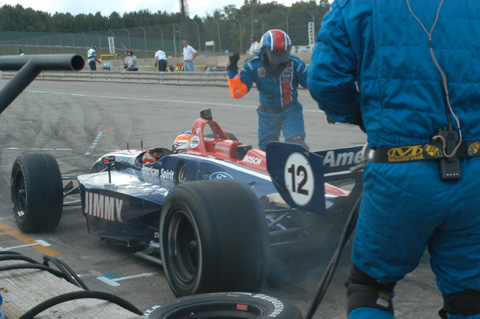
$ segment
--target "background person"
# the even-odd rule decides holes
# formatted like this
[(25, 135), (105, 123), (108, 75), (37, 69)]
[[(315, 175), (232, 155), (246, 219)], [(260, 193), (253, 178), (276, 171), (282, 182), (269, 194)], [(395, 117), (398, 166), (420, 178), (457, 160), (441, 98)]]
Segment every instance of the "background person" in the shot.
[(250, 40), (250, 47), (248, 51), (247, 52), (247, 57), (245, 61), (246, 62), (252, 58), (253, 56), (257, 55), (260, 50), (260, 44), (257, 40), (256, 36), (255, 35), (251, 35)]
[[(309, 89), (321, 109), (334, 121), (364, 125), (370, 146), (376, 152), (364, 169), (363, 195), (357, 222), (352, 254), (353, 265), (347, 288), (349, 318), (394, 318), (392, 299), (395, 284), (418, 266), (427, 247), (439, 290), (443, 293), (444, 307), (439, 313), (442, 318), (480, 319), (480, 189), (477, 184), (480, 173), (480, 161), (478, 149), (480, 138), (480, 95), (478, 41), (480, 34), (480, 15), (480, 2), (465, 0), (374, 0), (370, 1), (336, 0), (324, 18), (318, 35), (309, 70)], [(423, 302), (420, 294), (418, 302)]]
[(126, 70), (129, 71), (138, 71), (138, 60), (136, 56), (134, 54), (132, 50), (128, 50), (127, 53), (127, 57), (125, 61)]
[(18, 55), (23, 56), (24, 56), (24, 54), (22, 50), (23, 49), (18, 49)]
[(102, 60), (97, 58), (96, 48), (97, 48), (96, 44), (92, 44), (91, 48), (88, 50), (87, 55), (87, 60), (91, 71), (96, 71), (96, 63), (102, 63)]
[(155, 67), (159, 66), (158, 67), (158, 70), (161, 71), (166, 71), (167, 65), (167, 58), (165, 52), (163, 51), (159, 48), (156, 49), (155, 58)]
[(278, 141), (282, 132), (286, 142), (301, 144), (308, 149), (305, 143), (305, 129), (303, 115), (303, 108), (298, 99), (298, 86), (307, 87), (307, 67), (304, 62), (297, 57), (290, 54), (291, 48), (291, 41), (287, 34), (281, 30), (274, 29), (266, 32), (261, 39), (261, 48), (259, 54), (254, 56), (243, 67), (239, 75), (238, 68), (239, 53), (231, 53), (229, 57), (230, 63), (228, 67), (228, 80), (231, 93), (236, 100), (248, 93), (254, 82), (259, 92), (259, 99), (260, 105), (257, 110), (258, 118), (258, 130), (259, 148), (265, 151), (268, 141)]
[(128, 68), (128, 59), (130, 58), (129, 55), (128, 51), (127, 49), (124, 53), (124, 59), (123, 57), (124, 64), (123, 66), (125, 70)]
[(183, 47), (184, 65), (184, 71), (190, 72), (194, 72), (194, 64), (193, 62), (197, 55), (197, 51), (192, 47), (188, 44), (187, 40), (183, 40), (183, 44), (184, 48)]

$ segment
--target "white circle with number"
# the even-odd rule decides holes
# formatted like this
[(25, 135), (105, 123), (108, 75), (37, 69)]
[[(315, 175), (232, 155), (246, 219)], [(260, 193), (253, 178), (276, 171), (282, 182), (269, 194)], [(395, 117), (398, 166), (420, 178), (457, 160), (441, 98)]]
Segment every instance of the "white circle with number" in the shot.
[(294, 202), (300, 206), (304, 206), (308, 204), (313, 196), (314, 188), (314, 177), (312, 169), (306, 157), (300, 153), (292, 153), (288, 158), (285, 165), (285, 170), (284, 174), (285, 178), (285, 184)]

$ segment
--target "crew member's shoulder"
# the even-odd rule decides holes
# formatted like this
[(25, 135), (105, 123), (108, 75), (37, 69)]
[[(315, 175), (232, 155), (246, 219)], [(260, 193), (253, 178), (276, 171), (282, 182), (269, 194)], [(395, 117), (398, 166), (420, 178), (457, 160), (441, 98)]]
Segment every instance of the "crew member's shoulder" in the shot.
[(332, 2), (332, 7), (334, 4), (339, 5), (337, 6), (341, 9), (345, 7), (349, 0), (337, 0), (336, 2), (335, 0), (333, 4)]
[(244, 67), (249, 69), (253, 69), (258, 67), (262, 65), (263, 63), (259, 56), (257, 55), (255, 56), (254, 56), (245, 63)]

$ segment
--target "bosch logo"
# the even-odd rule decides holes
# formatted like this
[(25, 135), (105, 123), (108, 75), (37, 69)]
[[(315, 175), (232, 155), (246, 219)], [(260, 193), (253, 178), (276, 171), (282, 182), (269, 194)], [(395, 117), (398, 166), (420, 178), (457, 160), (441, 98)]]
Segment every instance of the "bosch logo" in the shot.
[(248, 155), (244, 157), (243, 162), (244, 162), (256, 165), (260, 165), (262, 163), (262, 159), (257, 158), (252, 156), (248, 156)]

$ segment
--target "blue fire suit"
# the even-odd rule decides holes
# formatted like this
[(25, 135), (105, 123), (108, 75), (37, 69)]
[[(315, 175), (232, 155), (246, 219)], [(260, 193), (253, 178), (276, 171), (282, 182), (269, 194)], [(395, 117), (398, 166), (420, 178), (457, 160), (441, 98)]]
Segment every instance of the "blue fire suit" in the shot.
[[(243, 88), (233, 87), (232, 82), (229, 81), (230, 87), (232, 94), (235, 98), (239, 98), (248, 93), (254, 82), (259, 92), (259, 98), (260, 106), (257, 110), (258, 116), (258, 128), (259, 148), (265, 150), (268, 142), (273, 141), (278, 141), (281, 131), (287, 143), (296, 137), (306, 138), (303, 115), (303, 108), (298, 99), (298, 86), (307, 87), (307, 67), (304, 62), (295, 56), (291, 55), (289, 61), (285, 67), (279, 67), (274, 69), (270, 66), (265, 66), (261, 57), (257, 56), (249, 60), (244, 66), (239, 75)], [(236, 78), (239, 74), (235, 71), (229, 70), (228, 73), (230, 79)]]
[[(322, 22), (308, 72), (308, 85), (312, 96), (329, 117), (338, 122), (357, 123), (362, 119), (368, 136), (368, 143), (372, 149), (430, 143), (440, 128), (448, 126), (441, 74), (432, 57), (427, 33), (431, 31), (434, 56), (445, 74), (451, 107), (460, 124), (460, 128), (453, 115), (448, 111), (454, 129), (461, 132), (464, 141), (480, 141), (480, 2), (468, 0), (445, 0), (440, 9), (438, 21), (434, 24), (441, 0), (409, 0), (411, 11), (406, 0), (336, 0)], [(380, 284), (390, 284), (398, 281), (417, 267), (426, 248), (429, 252), (431, 264), (439, 289), (444, 295), (445, 305), (451, 295), (465, 292), (473, 297), (461, 311), (448, 311), (448, 318), (480, 318), (480, 188), (477, 181), (480, 175), (480, 157), (459, 158), (462, 178), (446, 182), (439, 179), (438, 161), (431, 160), (390, 163), (369, 162), (364, 169), (364, 191), (357, 223), (352, 255), (352, 261), (357, 268)], [(393, 312), (366, 306), (357, 308), (350, 312), (349, 318), (393, 318)]]

